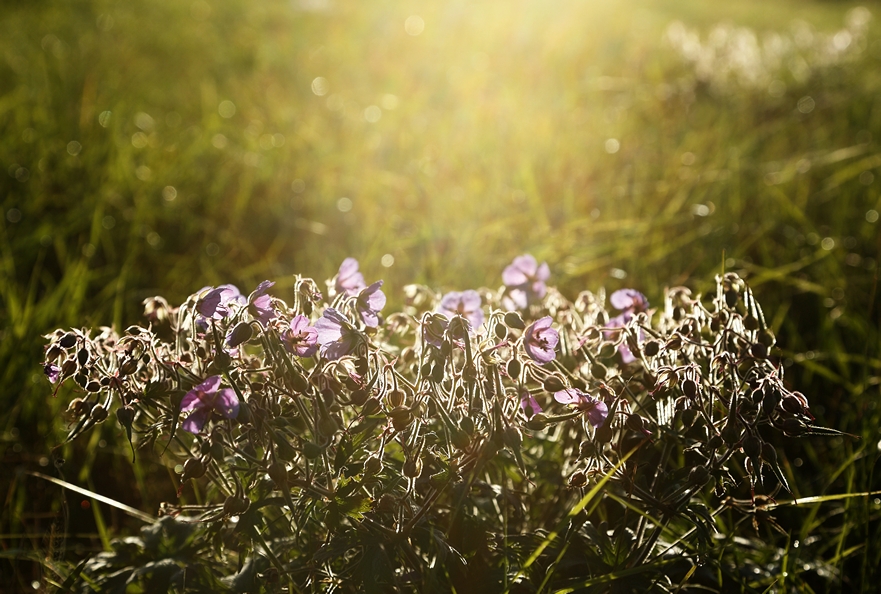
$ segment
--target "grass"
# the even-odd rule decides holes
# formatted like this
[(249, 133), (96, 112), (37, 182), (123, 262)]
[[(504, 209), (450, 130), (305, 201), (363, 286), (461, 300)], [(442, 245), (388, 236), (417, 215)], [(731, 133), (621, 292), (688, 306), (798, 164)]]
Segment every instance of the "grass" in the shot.
[[(43, 334), (59, 326), (127, 325), (140, 320), (140, 301), (156, 293), (176, 302), (203, 285), (233, 282), (246, 291), (270, 277), (285, 297), (295, 273), (328, 279), (345, 256), (357, 256), (368, 278), (385, 278), (393, 306), (406, 283), (421, 282), (448, 289), (500, 284), (500, 270), (515, 255), (528, 251), (551, 264), (555, 282), (571, 295), (583, 288), (635, 286), (657, 301), (664, 286), (683, 284), (705, 291), (713, 273), (732, 268), (747, 275), (777, 333), (787, 377), (807, 395), (819, 420), (862, 439), (804, 439), (786, 450), (784, 463), (798, 496), (868, 492), (881, 487), (874, 473), (879, 420), (879, 327), (877, 264), (881, 259), (880, 209), (881, 49), (871, 22), (864, 50), (837, 65), (815, 67), (802, 79), (783, 67), (776, 76), (785, 87), (707, 84), (663, 38), (673, 18), (706, 35), (718, 21), (786, 34), (797, 18), (828, 34), (842, 28), (851, 3), (741, 2), (711, 8), (706, 3), (651, 0), (602, 2), (424, 3), (418, 9), (425, 31), (408, 36), (403, 24), (416, 8), (394, 0), (364, 3), (199, 1), (125, 4), (97, 0), (0, 3), (0, 158), (7, 175), (0, 174), (0, 313), (4, 466), (37, 470), (63, 438), (65, 398), (53, 399), (39, 369)], [(864, 497), (783, 512), (795, 539), (812, 543), (853, 589), (871, 590), (881, 555), (877, 504)], [(87, 451), (65, 446), (69, 478), (93, 479), (123, 502), (152, 512), (174, 487), (143, 487), (162, 470), (154, 460), (130, 465), (116, 429), (104, 427)], [(46, 547), (39, 534), (63, 511), (58, 492), (19, 476), (9, 480), (0, 533), (33, 535), (29, 547)], [(97, 527), (91, 510), (68, 510), (69, 532), (119, 532), (122, 518)], [(327, 81), (324, 95), (312, 91), (319, 76)], [(22, 548), (24, 540), (9, 538), (4, 548)], [(808, 96), (814, 109), (799, 110)]]

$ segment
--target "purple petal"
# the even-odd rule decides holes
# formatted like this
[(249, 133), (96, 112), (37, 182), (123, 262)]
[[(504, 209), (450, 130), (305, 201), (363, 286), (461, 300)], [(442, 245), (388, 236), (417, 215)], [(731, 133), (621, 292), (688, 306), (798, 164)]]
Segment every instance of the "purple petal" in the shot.
[(472, 329), (478, 328), (483, 324), (484, 320), (484, 314), (481, 309), (477, 309), (472, 311), (465, 316), (471, 324)]
[(479, 293), (474, 290), (467, 290), (462, 292), (460, 298), (460, 306), (462, 312), (471, 312), (479, 310), (482, 304), (482, 300)]
[(206, 295), (197, 302), (197, 310), (199, 314), (205, 317), (213, 317), (220, 305), (223, 289), (213, 289)]
[(276, 283), (268, 280), (263, 280), (258, 286), (250, 295), (249, 299), (253, 304), (257, 298), (263, 295)]
[(539, 267), (535, 275), (536, 280), (542, 282), (546, 282), (550, 277), (550, 272), (547, 262), (543, 262)]
[(366, 327), (375, 328), (379, 325), (379, 318), (376, 312), (371, 309), (359, 309), (359, 313), (362, 320)]
[(318, 334), (318, 343), (322, 345), (341, 339), (343, 326), (348, 321), (336, 310), (332, 308), (328, 308), (324, 313), (322, 317), (317, 320), (314, 326)]
[(309, 328), (309, 320), (305, 315), (299, 314), (292, 319), (290, 323), (290, 331), (296, 335)]
[(322, 345), (321, 350), (321, 355), (329, 360), (335, 360), (351, 353), (356, 346), (357, 336), (350, 333), (345, 335), (338, 340)]
[(592, 408), (587, 412), (588, 420), (594, 427), (598, 427), (604, 423), (608, 415), (608, 406), (602, 401), (596, 400)]
[(52, 384), (56, 383), (60, 376), (61, 370), (59, 366), (50, 363), (44, 366), (44, 372), (47, 377)]
[(360, 292), (359, 297), (359, 302), (364, 302), (372, 310), (376, 312), (380, 311), (386, 305), (386, 297), (380, 288), (384, 282), (381, 280), (374, 283)]
[(506, 286), (511, 287), (521, 286), (529, 281), (527, 273), (518, 266), (518, 262), (519, 258), (515, 258), (514, 262), (506, 267), (503, 271), (502, 276), (503, 282)]
[(199, 408), (193, 412), (186, 418), (181, 426), (183, 430), (187, 431), (194, 434), (198, 434), (202, 429), (206, 423), (210, 415), (210, 409), (204, 408)]
[(456, 312), (457, 314), (460, 302), (461, 294), (462, 293), (454, 291), (444, 294), (438, 306), (438, 311), (451, 318)]
[(364, 288), (366, 284), (362, 273), (358, 271), (359, 265), (357, 261), (353, 258), (346, 258), (341, 265), (336, 278), (335, 285), (336, 290), (339, 294), (344, 292), (351, 296), (357, 295), (360, 290)]
[(234, 389), (226, 388), (217, 392), (213, 402), (213, 408), (222, 415), (229, 419), (233, 419), (237, 417), (240, 408), (240, 404)]
[(532, 394), (526, 391), (521, 394), (521, 399), (520, 404), (521, 408), (526, 415), (526, 416), (531, 418), (534, 414), (542, 412), (542, 409)]
[(516, 310), (522, 310), (527, 307), (528, 303), (527, 293), (521, 289), (511, 289), (507, 291), (507, 295), (503, 299), (503, 303), (507, 310), (511, 311)]
[(610, 302), (612, 306), (621, 311), (644, 311), (648, 306), (648, 299), (640, 292), (630, 288), (614, 291), (610, 297)]
[(575, 404), (580, 403), (583, 395), (580, 391), (575, 388), (569, 388), (556, 392), (554, 395), (555, 400), (562, 404)]

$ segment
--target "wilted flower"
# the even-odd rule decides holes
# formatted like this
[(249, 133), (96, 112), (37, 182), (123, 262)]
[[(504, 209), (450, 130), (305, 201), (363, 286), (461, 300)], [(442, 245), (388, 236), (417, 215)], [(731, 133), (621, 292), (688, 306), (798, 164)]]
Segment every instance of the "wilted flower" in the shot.
[(44, 365), (44, 372), (47, 377), (52, 384), (56, 383), (60, 377), (61, 373), (61, 368), (53, 363), (48, 363)]
[(473, 328), (479, 327), (484, 322), (484, 314), (481, 308), (482, 301), (478, 292), (474, 290), (467, 290), (463, 292), (449, 292), (443, 296), (438, 307), (438, 312), (446, 316), (451, 319), (456, 315), (460, 315), (467, 319)]
[(505, 268), (502, 274), (503, 281), (508, 289), (508, 296), (515, 307), (523, 309), (528, 305), (542, 299), (547, 291), (546, 282), (550, 276), (550, 271), (546, 262), (539, 265), (533, 255), (527, 254), (515, 258), (512, 263)]
[(257, 288), (248, 296), (248, 308), (251, 315), (265, 325), (271, 320), (279, 315), (272, 306), (272, 297), (265, 293), (276, 283), (266, 280), (259, 284)]
[(363, 289), (367, 286), (364, 278), (362, 274), (359, 270), (359, 264), (357, 260), (351, 257), (344, 259), (334, 280), (335, 289), (337, 294), (344, 293), (350, 296), (356, 296)]
[(196, 306), (199, 314), (206, 318), (212, 318), (218, 320), (227, 317), (230, 313), (229, 304), (238, 304), (242, 305), (246, 302), (244, 297), (235, 285), (227, 284), (214, 288), (207, 287), (201, 291), (209, 290), (206, 294), (199, 299)]
[(554, 397), (556, 401), (562, 404), (572, 404), (577, 410), (581, 411), (588, 420), (594, 427), (598, 427), (603, 424), (608, 415), (608, 407), (604, 402), (589, 395), (576, 388), (569, 388), (555, 393)]
[(546, 316), (529, 325), (524, 332), (523, 345), (528, 356), (538, 363), (543, 364), (547, 363), (555, 359), (556, 354), (555, 349), (559, 341), (559, 334), (555, 329), (551, 328), (552, 319), (550, 316)]
[(185, 430), (195, 434), (201, 431), (213, 411), (217, 412), (226, 418), (233, 419), (237, 417), (240, 405), (234, 390), (227, 388), (218, 390), (221, 380), (220, 376), (211, 376), (203, 382), (195, 387), (186, 394), (181, 403), (181, 412), (193, 411), (185, 420), (181, 426)]
[(290, 323), (290, 328), (282, 332), (282, 339), (288, 350), (300, 357), (306, 357), (314, 355), (318, 348), (318, 340), (319, 334), (316, 328), (309, 326), (309, 319), (302, 315), (297, 315)]
[(317, 320), (314, 327), (318, 336), (317, 340), (320, 346), (320, 354), (329, 360), (335, 360), (354, 351), (360, 340), (360, 336), (347, 319), (334, 308), (327, 308), (321, 318)]
[(378, 312), (386, 305), (386, 298), (384, 294), (380, 289), (384, 281), (380, 280), (361, 290), (357, 298), (355, 307), (362, 320), (366, 326), (373, 328), (377, 327), (379, 323)]
[(448, 328), (449, 322), (447, 318), (441, 314), (430, 314), (424, 320), (422, 327), (422, 334), (424, 342), (430, 344), (436, 348), (441, 348), (444, 334)]
[(527, 390), (522, 390), (520, 396), (521, 396), (520, 403), (521, 408), (526, 416), (530, 418), (536, 414), (542, 412), (542, 409), (532, 394)]

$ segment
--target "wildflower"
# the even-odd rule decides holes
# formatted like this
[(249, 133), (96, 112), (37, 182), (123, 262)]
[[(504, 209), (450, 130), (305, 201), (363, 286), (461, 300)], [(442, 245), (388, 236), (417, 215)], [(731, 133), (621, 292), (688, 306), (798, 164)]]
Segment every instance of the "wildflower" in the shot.
[(266, 280), (259, 284), (257, 288), (248, 296), (248, 308), (251, 315), (265, 325), (271, 320), (279, 316), (272, 304), (272, 297), (265, 293), (276, 283)]
[(361, 290), (356, 300), (355, 307), (362, 320), (366, 326), (373, 328), (377, 327), (379, 323), (378, 312), (386, 305), (386, 298), (384, 294), (380, 289), (384, 281), (380, 280)]
[(555, 393), (554, 397), (556, 401), (562, 404), (571, 404), (585, 416), (594, 427), (598, 427), (604, 423), (608, 415), (608, 407), (604, 402), (589, 395), (576, 388), (569, 388)]
[(363, 289), (367, 286), (363, 276), (359, 269), (359, 264), (357, 260), (351, 257), (344, 259), (334, 280), (335, 289), (337, 294), (345, 293), (349, 296), (356, 296)]
[(214, 411), (229, 419), (237, 418), (240, 406), (234, 390), (227, 388), (218, 391), (221, 380), (220, 376), (211, 376), (186, 394), (181, 403), (181, 412), (193, 411), (185, 420), (182, 425), (183, 429), (194, 434), (200, 432)]
[(550, 271), (546, 261), (539, 266), (533, 255), (527, 254), (515, 258), (512, 263), (505, 268), (502, 274), (503, 281), (508, 289), (509, 305), (513, 304), (517, 309), (523, 309), (528, 305), (542, 299), (548, 290), (545, 282), (550, 278)]
[(329, 360), (335, 360), (354, 351), (360, 340), (360, 335), (346, 318), (334, 308), (327, 308), (321, 318), (317, 320), (314, 327), (317, 332), (317, 341), (320, 346), (320, 354)]
[(61, 374), (61, 368), (53, 363), (48, 363), (44, 365), (44, 372), (50, 382), (54, 384), (58, 381)]
[(523, 345), (529, 357), (541, 364), (545, 364), (555, 359), (556, 354), (555, 349), (559, 341), (559, 333), (551, 327), (552, 317), (546, 316), (529, 325), (526, 329), (524, 333)]
[(300, 357), (308, 357), (314, 355), (318, 348), (318, 343), (319, 335), (318, 330), (314, 327), (309, 326), (309, 319), (302, 315), (297, 315), (290, 323), (289, 329), (285, 330), (282, 334), (282, 340), (289, 351)]
[(438, 313), (442, 314), (451, 319), (457, 315), (461, 315), (470, 323), (472, 327), (479, 327), (484, 322), (484, 314), (481, 308), (481, 298), (477, 291), (471, 290), (467, 290), (463, 292), (449, 292), (443, 296), (438, 307)]
[[(633, 289), (621, 289), (612, 293), (610, 300), (611, 305), (622, 312), (618, 315), (609, 320), (606, 327), (610, 329), (625, 328), (633, 318), (635, 314), (646, 310), (649, 305), (647, 298), (640, 292)], [(625, 340), (617, 346), (622, 362), (626, 364), (633, 362), (636, 358), (627, 345)], [(606, 338), (616, 335), (616, 331), (604, 331)], [(644, 332), (638, 329), (638, 341), (644, 340)]]
[(610, 300), (611, 305), (622, 312), (630, 312), (632, 313), (644, 311), (648, 308), (649, 304), (647, 298), (640, 292), (633, 289), (621, 289), (612, 293)]
[(536, 414), (542, 412), (542, 409), (532, 394), (527, 390), (522, 390), (521, 393), (520, 406), (526, 416), (530, 418)]
[(217, 320), (227, 317), (230, 313), (230, 304), (237, 304), (241, 305), (245, 302), (245, 298), (235, 286), (227, 283), (216, 288), (205, 287), (210, 291), (199, 299), (196, 306), (199, 314), (205, 318), (211, 318)]

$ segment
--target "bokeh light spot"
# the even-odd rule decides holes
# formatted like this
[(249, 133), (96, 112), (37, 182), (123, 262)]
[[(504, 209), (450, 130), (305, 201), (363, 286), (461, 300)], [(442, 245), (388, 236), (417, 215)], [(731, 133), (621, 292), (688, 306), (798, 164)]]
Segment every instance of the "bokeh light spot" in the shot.
[(405, 21), (404, 26), (406, 34), (413, 36), (418, 36), (424, 31), (425, 23), (421, 17), (417, 15), (410, 15)]
[(610, 138), (605, 141), (604, 146), (605, 150), (608, 154), (612, 154), (617, 153), (620, 149), (620, 143), (618, 139), (614, 138)]
[(394, 265), (395, 259), (393, 255), (389, 254), (382, 255), (381, 262), (382, 266), (388, 268)]
[(311, 88), (313, 93), (318, 96), (323, 96), (327, 94), (329, 88), (328, 85), (328, 81), (323, 77), (317, 77), (312, 81)]
[(67, 145), (67, 152), (72, 156), (76, 156), (80, 153), (82, 149), (82, 145), (77, 141), (70, 141)]
[(236, 111), (236, 106), (232, 101), (224, 100), (220, 102), (218, 108), (218, 112), (220, 116), (227, 119), (231, 118), (235, 115)]
[(345, 213), (351, 211), (353, 206), (352, 200), (347, 197), (340, 197), (337, 202), (337, 209), (341, 212)]

